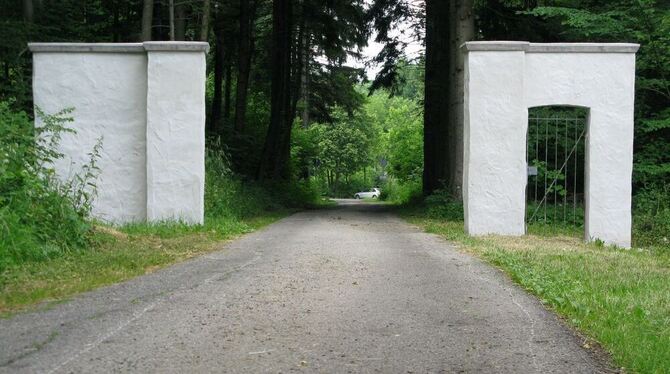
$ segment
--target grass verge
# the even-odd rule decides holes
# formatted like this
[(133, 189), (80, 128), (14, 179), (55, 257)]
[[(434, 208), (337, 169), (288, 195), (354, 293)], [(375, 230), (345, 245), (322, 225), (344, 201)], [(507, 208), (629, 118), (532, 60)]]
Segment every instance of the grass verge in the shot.
[(37, 304), (44, 307), (65, 300), (73, 295), (142, 275), (201, 254), (220, 249), (223, 241), (229, 240), (267, 225), (291, 213), (291, 210), (286, 209), (244, 219), (228, 218), (207, 219), (205, 226), (188, 226), (174, 223), (153, 225), (144, 224), (132, 225), (116, 229), (105, 226), (96, 226), (91, 235), (91, 244), (89, 248), (71, 252), (48, 261), (28, 262), (11, 268), (1, 274), (0, 281), (0, 317), (7, 317), (17, 312), (29, 309)]
[(612, 356), (616, 364), (628, 371), (643, 373), (670, 373), (670, 249), (661, 247), (629, 250), (583, 243), (579, 233), (561, 232), (544, 232), (535, 228), (528, 230), (533, 234), (522, 237), (505, 237), (493, 236), (472, 238), (465, 235), (462, 221), (428, 217), (422, 210), (404, 209), (399, 212), (404, 218), (428, 232), (437, 234), (460, 245), (463, 250), (473, 254), (502, 269), (516, 282), (536, 296), (546, 305), (564, 318), (567, 323), (601, 344)]

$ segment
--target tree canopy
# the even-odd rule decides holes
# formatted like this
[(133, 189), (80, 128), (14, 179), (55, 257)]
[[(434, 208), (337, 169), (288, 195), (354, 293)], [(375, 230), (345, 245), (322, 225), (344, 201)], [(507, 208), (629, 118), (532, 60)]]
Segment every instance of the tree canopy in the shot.
[[(458, 48), (466, 40), (526, 40), (536, 42), (636, 42), (642, 44), (637, 57), (637, 70), (634, 179), (636, 189), (668, 184), (670, 173), (670, 5), (659, 0), (552, 0), (544, 1), (508, 0), (461, 0), (450, 2), (438, 0), (348, 0), (188, 0), (173, 2), (161, 0), (20, 0), (3, 4), (0, 22), (0, 100), (11, 102), (11, 107), (31, 112), (31, 60), (25, 44), (30, 41), (105, 42), (134, 42), (144, 40), (207, 40), (213, 46), (208, 57), (208, 137), (221, 138), (236, 172), (254, 179), (296, 179), (305, 173), (292, 158), (294, 127), (329, 126), (333, 136), (369, 128), (377, 130), (360, 133), (372, 144), (385, 137), (391, 142), (402, 142), (417, 135), (417, 117), (423, 138), (422, 176), (425, 193), (444, 187), (458, 195), (462, 160), (462, 62)], [(403, 102), (393, 108), (399, 128), (384, 131), (363, 107), (376, 98), (366, 95), (379, 89), (382, 94), (409, 98), (412, 115), (405, 115)], [(379, 65), (379, 72), (368, 85), (364, 71), (351, 65), (371, 39), (383, 45), (380, 53), (366, 63)], [(404, 176), (416, 173), (417, 156), (397, 167)], [(424, 46), (417, 56), (404, 53), (409, 42)], [(369, 157), (368, 167), (375, 168), (378, 161)], [(389, 152), (387, 162), (394, 164)]]

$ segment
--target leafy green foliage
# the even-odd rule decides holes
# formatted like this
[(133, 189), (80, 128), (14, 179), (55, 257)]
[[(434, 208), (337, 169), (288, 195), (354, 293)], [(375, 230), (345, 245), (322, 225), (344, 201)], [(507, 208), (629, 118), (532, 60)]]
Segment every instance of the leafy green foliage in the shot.
[[(298, 167), (297, 171), (303, 178), (314, 174), (318, 184), (320, 179), (331, 193), (340, 196), (348, 196), (352, 191), (351, 182), (358, 179), (353, 177), (372, 163), (372, 148), (377, 136), (370, 124), (369, 118), (362, 112), (357, 111), (350, 115), (341, 109), (335, 108), (330, 115), (334, 119), (332, 123), (313, 124), (307, 128), (294, 128), (293, 151), (293, 165)], [(356, 183), (357, 188), (370, 189), (363, 183)]]
[(367, 164), (370, 158), (370, 140), (360, 126), (361, 122), (357, 119), (349, 119), (342, 115), (334, 114), (336, 118), (334, 124), (322, 125), (322, 135), (319, 140), (319, 144), (321, 151), (321, 165), (334, 173), (337, 181), (342, 176), (347, 177)]
[(90, 154), (90, 162), (72, 179), (65, 181), (59, 180), (50, 164), (62, 156), (55, 148), (63, 132), (71, 132), (65, 125), (73, 119), (69, 115), (73, 110), (65, 110), (53, 115), (39, 113), (42, 119), (42, 126), (35, 128), (25, 112), (11, 112), (9, 103), (0, 102), (0, 271), (10, 266), (26, 261), (41, 261), (61, 255), (66, 252), (83, 248), (88, 244), (88, 233), (91, 227), (87, 219), (91, 208), (91, 201), (95, 194), (96, 163), (101, 147), (99, 142)]
[(205, 211), (205, 227), (219, 219), (231, 219), (240, 220), (260, 216), (269, 212), (277, 212), (308, 207), (319, 203), (318, 194), (307, 181), (294, 183), (284, 182), (271, 182), (264, 184), (243, 180), (232, 172), (230, 166), (230, 159), (219, 140), (212, 139), (208, 145), (206, 156)]
[(556, 0), (524, 13), (546, 20), (549, 27), (557, 28), (563, 40), (572, 41), (635, 42), (641, 45), (637, 55), (635, 150), (634, 180), (637, 188), (665, 185), (670, 178), (670, 154), (666, 150), (670, 148), (670, 8), (658, 1), (645, 1), (621, 0), (610, 2), (591, 1), (577, 5), (570, 1), (562, 1)]
[(388, 160), (388, 172), (402, 182), (417, 181), (421, 179), (423, 168), (423, 122), (419, 108), (415, 103), (409, 100), (399, 98), (392, 101), (386, 118), (384, 127), (388, 129), (386, 134), (384, 147)]
[(670, 253), (670, 186), (667, 184), (663, 186), (650, 188), (637, 193), (634, 199), (633, 223), (634, 227), (633, 231), (635, 244), (641, 246), (647, 246), (663, 248)]
[[(294, 170), (303, 178), (310, 177), (323, 190), (334, 196), (341, 197), (351, 197), (356, 192), (369, 190), (372, 186), (382, 187), (382, 198), (397, 203), (406, 202), (413, 199), (420, 187), (423, 164), (423, 125), (421, 108), (417, 99), (403, 96), (391, 96), (383, 89), (365, 99), (362, 110), (351, 113), (339, 108), (332, 109), (329, 116), (333, 122), (314, 124), (306, 128), (294, 128), (293, 134), (292, 157)], [(407, 83), (396, 87), (409, 95), (417, 94), (416, 85)], [(416, 74), (417, 66), (406, 66), (399, 72), (408, 75)], [(359, 86), (357, 92), (367, 92), (367, 87)]]

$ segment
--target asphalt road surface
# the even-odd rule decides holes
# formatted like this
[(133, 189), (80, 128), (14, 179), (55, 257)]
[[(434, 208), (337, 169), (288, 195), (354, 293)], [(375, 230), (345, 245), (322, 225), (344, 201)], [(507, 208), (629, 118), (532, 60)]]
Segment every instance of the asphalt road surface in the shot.
[(264, 372), (385, 373), (482, 373), (590, 373), (610, 370), (581, 346), (578, 338), (538, 302), (510, 282), (502, 273), (455, 249), (450, 243), (414, 228), (386, 211), (383, 206), (343, 200), (337, 208), (299, 213), (229, 244), (214, 252), (146, 276), (81, 295), (68, 302), (43, 311), (22, 314), (0, 321), (0, 372), (92, 373), (121, 372), (197, 373), (202, 372), (260, 373)]

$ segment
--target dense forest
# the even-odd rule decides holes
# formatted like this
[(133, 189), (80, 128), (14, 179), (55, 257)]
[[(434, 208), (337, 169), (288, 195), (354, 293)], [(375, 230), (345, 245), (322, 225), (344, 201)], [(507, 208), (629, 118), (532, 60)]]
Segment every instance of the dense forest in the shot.
[[(26, 42), (136, 42), (146, 40), (194, 40), (209, 41), (207, 101), (207, 135), (210, 146), (218, 148), (237, 179), (249, 181), (282, 181), (307, 183), (324, 194), (349, 196), (358, 189), (382, 186), (389, 198), (399, 201), (440, 192), (458, 199), (462, 180), (463, 60), (458, 47), (467, 40), (527, 40), (533, 42), (634, 42), (642, 44), (637, 57), (634, 188), (637, 207), (649, 214), (645, 226), (655, 231), (659, 221), (669, 222), (670, 166), (670, 11), (667, 2), (648, 0), (502, 0), (413, 1), (409, 0), (60, 0), (3, 0), (0, 16), (0, 100), (13, 112), (33, 113), (31, 98), (31, 57)], [(362, 51), (372, 41), (383, 46), (377, 55), (366, 59)], [(407, 54), (407, 44), (421, 45), (417, 54)], [(363, 64), (377, 72), (375, 77), (367, 75)]]
[[(668, 141), (670, 88), (668, 84), (670, 23), (667, 4), (659, 1), (581, 1), (567, 0), (545, 1), (421, 1), (393, 0), (355, 1), (289, 0), (274, 1), (260, 0), (80, 0), (4, 0), (0, 17), (0, 62), (2, 66), (0, 100), (12, 102), (12, 107), (31, 112), (30, 57), (25, 45), (29, 41), (108, 42), (134, 42), (144, 40), (205, 40), (213, 46), (209, 58), (208, 135), (222, 137), (237, 172), (255, 179), (304, 177), (307, 170), (291, 169), (290, 155), (292, 128), (305, 128), (317, 123), (335, 123), (341, 111), (351, 117), (363, 110), (368, 93), (380, 89), (387, 93), (408, 97), (420, 104), (424, 123), (424, 148), (426, 164), (423, 174), (424, 191), (428, 193), (445, 185), (455, 191), (460, 184), (461, 162), (460, 103), (462, 95), (462, 59), (457, 47), (466, 40), (527, 40), (537, 42), (636, 42), (641, 44), (638, 59), (635, 184), (637, 189), (665, 184), (669, 177)], [(364, 71), (350, 66), (371, 38), (385, 46), (370, 64), (380, 65), (379, 73), (372, 82), (366, 83)], [(401, 72), (403, 66), (420, 70), (412, 78), (430, 83), (409, 95), (401, 94), (407, 81)], [(420, 56), (406, 56), (403, 49), (409, 41), (423, 44), (424, 49)]]

